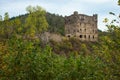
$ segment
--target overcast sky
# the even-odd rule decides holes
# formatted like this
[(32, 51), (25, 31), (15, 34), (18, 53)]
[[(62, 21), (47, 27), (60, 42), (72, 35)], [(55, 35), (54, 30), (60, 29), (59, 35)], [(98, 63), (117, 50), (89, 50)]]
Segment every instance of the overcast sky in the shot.
[(25, 8), (29, 5), (35, 6), (37, 5), (42, 6), (45, 10), (46, 8), (46, 11), (57, 14), (65, 16), (66, 15), (71, 15), (74, 11), (78, 11), (81, 14), (85, 14), (89, 15), (98, 14), (98, 28), (102, 30), (106, 30), (106, 28), (103, 23), (104, 22), (102, 22), (104, 18), (109, 17), (107, 18), (111, 18), (113, 17), (109, 15), (109, 11), (110, 13), (111, 11), (118, 14), (119, 12), (120, 14), (120, 8), (117, 4), (117, 0), (0, 0), (0, 15), (2, 15), (3, 16), (5, 12), (8, 12), (10, 16), (10, 17), (17, 16), (23, 14), (27, 13), (26, 12)]

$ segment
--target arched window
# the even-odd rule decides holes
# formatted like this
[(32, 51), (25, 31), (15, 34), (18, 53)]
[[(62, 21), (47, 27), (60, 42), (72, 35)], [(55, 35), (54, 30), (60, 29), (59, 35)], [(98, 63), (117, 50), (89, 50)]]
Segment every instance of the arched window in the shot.
[(68, 19), (69, 22), (72, 20)]

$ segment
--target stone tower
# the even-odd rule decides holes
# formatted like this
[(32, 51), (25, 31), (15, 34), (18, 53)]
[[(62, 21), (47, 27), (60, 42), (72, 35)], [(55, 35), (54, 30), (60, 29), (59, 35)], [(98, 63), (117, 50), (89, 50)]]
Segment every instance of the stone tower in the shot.
[(76, 38), (82, 41), (97, 41), (98, 37), (97, 29), (98, 31), (97, 26), (97, 14), (95, 14), (92, 16), (90, 16), (82, 14), (78, 14), (77, 10), (76, 12), (75, 10), (74, 14), (70, 15), (71, 16), (66, 16), (65, 19), (65, 36), (69, 38), (72, 37)]

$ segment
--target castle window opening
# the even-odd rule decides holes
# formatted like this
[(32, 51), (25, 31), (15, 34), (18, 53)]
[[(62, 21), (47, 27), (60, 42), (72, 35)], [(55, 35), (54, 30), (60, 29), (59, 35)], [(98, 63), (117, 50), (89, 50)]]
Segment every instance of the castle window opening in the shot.
[(86, 38), (86, 35), (84, 35), (84, 38)]
[(84, 18), (81, 18), (81, 21), (84, 21)]
[(93, 34), (93, 38), (94, 40), (94, 36)]
[(89, 38), (90, 40), (90, 36), (89, 34)]
[(70, 35), (67, 36), (70, 38)]
[(82, 35), (78, 36), (81, 38), (82, 38)]
[(81, 28), (80, 31), (82, 31)]

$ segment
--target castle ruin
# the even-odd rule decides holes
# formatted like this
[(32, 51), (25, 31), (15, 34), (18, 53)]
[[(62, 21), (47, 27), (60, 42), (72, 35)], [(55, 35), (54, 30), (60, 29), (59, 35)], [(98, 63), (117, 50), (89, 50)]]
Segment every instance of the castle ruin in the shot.
[(98, 31), (97, 26), (97, 14), (93, 14), (93, 16), (90, 16), (82, 14), (78, 14), (77, 10), (76, 12), (75, 10), (74, 14), (70, 15), (71, 16), (66, 16), (65, 19), (65, 36), (69, 38), (73, 37), (78, 39), (82, 41), (97, 41), (98, 37), (97, 29)]

